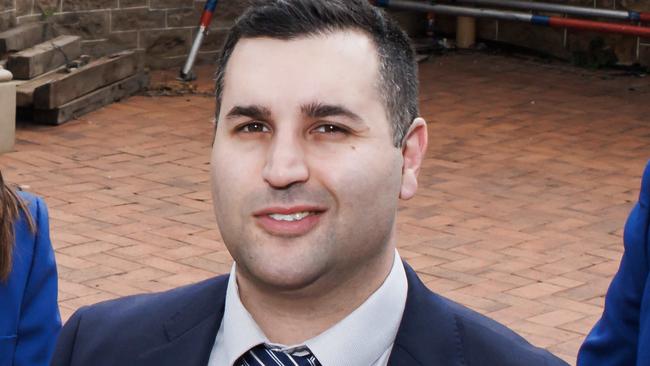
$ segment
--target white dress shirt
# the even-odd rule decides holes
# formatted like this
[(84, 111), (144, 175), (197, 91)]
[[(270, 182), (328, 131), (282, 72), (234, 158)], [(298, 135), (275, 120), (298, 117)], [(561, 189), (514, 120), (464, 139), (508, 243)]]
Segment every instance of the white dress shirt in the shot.
[(408, 285), (404, 268), (399, 255), (395, 250), (394, 262), (391, 270), (384, 282), (366, 301), (341, 321), (317, 336), (301, 344), (288, 346), (271, 343), (241, 302), (236, 281), (236, 265), (233, 264), (226, 294), (224, 315), (211, 352), (208, 366), (233, 366), (234, 362), (250, 349), (262, 343), (277, 346), (281, 350), (289, 351), (307, 346), (323, 366), (386, 366), (389, 358), (405, 307)]

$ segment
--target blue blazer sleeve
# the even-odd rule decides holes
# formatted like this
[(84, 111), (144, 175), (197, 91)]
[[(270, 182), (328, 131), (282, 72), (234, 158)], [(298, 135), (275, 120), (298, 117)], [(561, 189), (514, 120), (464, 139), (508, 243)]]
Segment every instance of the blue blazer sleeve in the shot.
[(4, 330), (10, 333), (15, 331), (15, 341), (13, 349), (13, 364), (11, 358), (12, 354), (6, 355), (0, 354), (0, 364), (4, 365), (5, 357), (9, 357), (8, 364), (15, 366), (33, 366), (48, 365), (53, 352), (57, 336), (60, 330), (61, 324), (57, 301), (57, 274), (53, 249), (50, 240), (47, 208), (41, 198), (20, 192), (21, 197), (28, 203), (29, 210), (36, 225), (36, 233), (31, 233), (24, 216), (15, 224), (16, 238), (16, 246), (14, 252), (14, 266), (7, 286), (9, 303), (0, 304), (2, 316), (18, 317), (15, 319), (8, 319), (8, 323), (13, 324), (12, 329)]
[(582, 366), (643, 366), (650, 365), (650, 294), (648, 244), (648, 232), (650, 216), (650, 165), (647, 165), (643, 175), (639, 200), (629, 216), (624, 229), (624, 253), (619, 269), (612, 282), (606, 295), (604, 313), (587, 337), (579, 352), (577, 365)]

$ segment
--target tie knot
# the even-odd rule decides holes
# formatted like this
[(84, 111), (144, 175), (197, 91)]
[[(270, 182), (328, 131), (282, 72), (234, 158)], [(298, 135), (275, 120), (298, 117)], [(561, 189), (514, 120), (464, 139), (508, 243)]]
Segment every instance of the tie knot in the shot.
[(247, 352), (234, 364), (238, 366), (322, 366), (308, 348), (295, 350), (290, 353), (272, 348), (265, 344), (260, 344)]

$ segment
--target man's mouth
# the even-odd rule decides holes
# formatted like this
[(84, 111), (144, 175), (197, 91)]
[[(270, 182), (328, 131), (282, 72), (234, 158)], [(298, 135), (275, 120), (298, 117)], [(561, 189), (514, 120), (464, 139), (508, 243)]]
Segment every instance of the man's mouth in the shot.
[(267, 215), (274, 220), (279, 221), (288, 221), (290, 222), (302, 220), (308, 216), (313, 214), (314, 216), (315, 212), (305, 211), (301, 212), (297, 212), (292, 214), (281, 214), (275, 213)]
[(323, 208), (311, 206), (296, 206), (294, 207), (280, 207), (270, 208), (259, 211), (254, 214), (255, 219), (258, 226), (268, 233), (275, 236), (286, 236), (290, 237), (303, 235), (307, 233), (317, 226), (325, 210)]

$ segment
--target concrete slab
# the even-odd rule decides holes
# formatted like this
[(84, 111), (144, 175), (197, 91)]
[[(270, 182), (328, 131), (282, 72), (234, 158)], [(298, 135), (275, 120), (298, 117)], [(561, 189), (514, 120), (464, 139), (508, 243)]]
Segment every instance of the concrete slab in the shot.
[(16, 97), (16, 87), (14, 82), (0, 82), (0, 153), (8, 152), (13, 150), (15, 138), (15, 129)]

